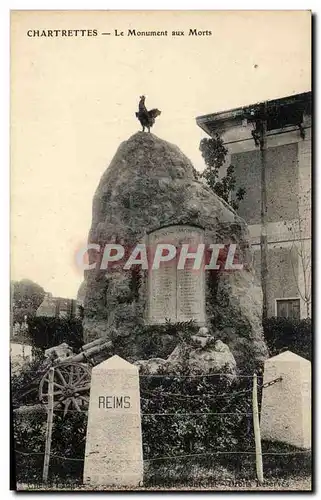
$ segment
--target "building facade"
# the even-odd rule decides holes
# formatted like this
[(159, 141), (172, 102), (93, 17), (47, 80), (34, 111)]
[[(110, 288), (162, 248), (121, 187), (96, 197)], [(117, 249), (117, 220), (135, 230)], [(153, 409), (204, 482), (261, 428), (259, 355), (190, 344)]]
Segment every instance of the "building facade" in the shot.
[(79, 316), (79, 310), (78, 306), (77, 301), (73, 299), (69, 299), (58, 297), (53, 297), (51, 293), (46, 293), (42, 303), (41, 303), (36, 312), (36, 317), (48, 317), (63, 318), (68, 319)]
[[(236, 189), (242, 187), (246, 189), (245, 197), (239, 204), (238, 214), (248, 223), (256, 273), (261, 276), (262, 252), (265, 251), (267, 315), (300, 318), (311, 316), (311, 129), (311, 92), (291, 96), (221, 112), (202, 116), (196, 118), (197, 124), (211, 137), (221, 136), (228, 151), (224, 169), (233, 164), (236, 181)], [(262, 233), (267, 239), (262, 251)], [(264, 201), (264, 209), (262, 214), (262, 197)], [(262, 180), (262, 167), (265, 173)]]

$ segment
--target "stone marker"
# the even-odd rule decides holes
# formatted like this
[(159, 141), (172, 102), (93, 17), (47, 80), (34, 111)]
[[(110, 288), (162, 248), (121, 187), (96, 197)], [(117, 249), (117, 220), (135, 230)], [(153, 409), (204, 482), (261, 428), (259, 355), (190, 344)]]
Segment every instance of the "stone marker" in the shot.
[(264, 384), (281, 376), (283, 380), (263, 389), (263, 393), (261, 413), (261, 438), (266, 440), (283, 442), (300, 448), (307, 449), (311, 448), (311, 362), (289, 351), (287, 351), (267, 360), (264, 366)]
[(84, 483), (96, 486), (138, 486), (142, 484), (143, 478), (143, 466), (139, 382), (138, 368), (116, 355), (93, 368), (92, 373), (85, 456), (84, 471)]

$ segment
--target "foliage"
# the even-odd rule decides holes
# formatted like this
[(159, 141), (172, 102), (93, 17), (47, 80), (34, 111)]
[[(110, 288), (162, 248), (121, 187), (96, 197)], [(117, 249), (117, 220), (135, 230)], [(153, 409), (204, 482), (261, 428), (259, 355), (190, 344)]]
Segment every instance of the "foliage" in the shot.
[[(251, 396), (251, 377), (247, 378), (232, 379), (223, 372), (211, 377), (199, 377), (179, 376), (171, 377), (161, 372), (156, 376), (140, 376), (141, 405), (145, 478), (147, 485), (192, 484), (202, 486), (209, 484), (253, 479), (255, 475), (254, 441), (253, 436)], [(87, 419), (87, 413), (70, 412), (63, 418), (63, 412), (55, 410), (54, 414), (52, 443), (49, 476), (50, 483), (63, 485), (80, 483), (82, 479)], [(14, 413), (14, 439), (17, 482), (41, 484), (44, 454), (46, 414), (45, 410), (23, 415)], [(266, 477), (287, 477), (299, 470), (305, 474), (310, 473), (310, 455), (282, 455), (297, 451), (286, 445), (262, 443), (264, 451), (277, 454), (264, 456), (264, 470)], [(33, 376), (37, 366), (29, 365), (20, 376), (20, 383), (16, 380), (13, 384), (13, 394), (25, 380)], [(167, 415), (153, 415), (165, 412)], [(182, 458), (165, 458), (178, 456)]]
[(41, 286), (34, 282), (27, 279), (19, 281), (14, 281), (11, 283), (12, 293), (13, 321), (21, 323), (24, 319), (25, 315), (29, 316), (33, 316), (43, 300), (45, 295), (45, 290)]
[[(15, 455), (17, 482), (41, 482), (45, 447), (46, 412), (45, 406), (39, 404), (38, 395), (39, 380), (36, 376), (44, 370), (44, 358), (39, 357), (34, 361), (26, 364), (19, 373), (11, 377), (11, 393), (12, 407), (21, 409), (21, 405), (37, 405), (37, 407), (33, 406), (33, 410), (25, 413), (13, 413), (14, 448), (18, 451)], [(82, 475), (87, 419), (87, 413), (70, 412), (63, 418), (63, 412), (56, 409), (54, 415), (49, 479), (59, 478), (64, 481), (70, 478), (81, 479)], [(80, 460), (65, 460), (54, 458), (54, 454), (67, 459), (72, 457)], [(30, 389), (34, 389), (25, 396), (20, 396)]]
[(167, 358), (181, 339), (195, 335), (200, 327), (193, 321), (173, 323), (167, 320), (165, 324), (153, 325), (135, 324), (133, 323), (131, 336), (119, 336), (120, 328), (111, 331), (111, 337), (116, 353), (130, 361), (134, 355), (135, 359), (147, 359), (155, 357)]
[(298, 320), (278, 317), (272, 317), (264, 320), (263, 324), (265, 340), (272, 356), (276, 355), (286, 350), (289, 350), (311, 361), (312, 335), (312, 323), (310, 318)]
[[(71, 478), (75, 481), (82, 479), (83, 463), (85, 448), (86, 429), (87, 421), (87, 414), (75, 412), (70, 413), (63, 417), (63, 412), (55, 411), (54, 415), (49, 476), (49, 480), (54, 481), (58, 478), (64, 482)], [(22, 482), (41, 482), (45, 447), (46, 413), (38, 412), (34, 412), (24, 416), (15, 416), (14, 423), (15, 460), (17, 481)]]
[(41, 317), (34, 317), (29, 319), (28, 323), (29, 331), (29, 335), (33, 346), (43, 349), (43, 350), (57, 345), (63, 342), (65, 342), (73, 348), (76, 349), (80, 348), (83, 344), (83, 330), (81, 318), (63, 318)]
[(16, 481), (40, 482), (41, 474), (41, 468), (43, 464), (44, 455), (45, 433), (46, 413), (34, 412), (24, 416), (14, 413), (13, 426), (13, 432), (15, 456), (15, 465)]
[(49, 367), (50, 361), (44, 359), (44, 350), (65, 342), (76, 351), (83, 345), (83, 329), (81, 320), (77, 318), (68, 319), (62, 318), (35, 317), (28, 320), (28, 333), (29, 341), (32, 345), (32, 349), (33, 361), (25, 364), (18, 373), (12, 373), (11, 379), (12, 397), (15, 405), (24, 404), (31, 404), (37, 402), (37, 394), (39, 383), (44, 373)]
[[(239, 455), (232, 455), (227, 462), (223, 455), (219, 456), (187, 456), (178, 460), (158, 460), (147, 462), (144, 473), (144, 486), (159, 487), (182, 487), (191, 486), (200, 488), (217, 487), (221, 490), (224, 485), (237, 488), (241, 487), (248, 489), (257, 487), (255, 457), (253, 453), (243, 453)], [(304, 453), (296, 448), (286, 444), (275, 442), (262, 441), (264, 480), (264, 485), (274, 489), (281, 485), (286, 490), (290, 479), (296, 480), (311, 477), (311, 452)]]
[(276, 442), (262, 441), (262, 445), (264, 468), (264, 477), (265, 479), (282, 477), (295, 476), (301, 475), (302, 477), (311, 475), (311, 458), (312, 460), (311, 452), (303, 452), (295, 447), (284, 443)]
[[(182, 359), (177, 369), (178, 376), (170, 376), (163, 372), (161, 367), (157, 376), (147, 375), (141, 375), (140, 382), (144, 457), (153, 461), (165, 456), (178, 456), (196, 454), (222, 453), (227, 462), (231, 460), (230, 452), (240, 449), (246, 450), (253, 445), (253, 440), (251, 422), (251, 377), (235, 378), (223, 370), (210, 376), (190, 376), (188, 359)], [(182, 352), (190, 341), (190, 333), (186, 330), (181, 336)]]
[[(145, 459), (155, 459), (166, 456), (223, 452), (227, 452), (251, 446), (252, 442), (250, 427), (250, 418), (243, 414), (250, 414), (250, 392), (233, 395), (233, 391), (237, 392), (247, 389), (246, 382), (232, 384), (228, 376), (189, 378), (165, 377), (146, 377), (141, 379), (143, 446)], [(222, 412), (229, 415), (215, 415)], [(153, 415), (157, 413), (171, 415)], [(228, 453), (225, 458), (230, 461)]]
[(41, 375), (44, 371), (44, 355), (37, 357), (35, 360), (25, 363), (17, 373), (11, 375), (11, 400), (14, 408), (22, 404), (34, 404), (38, 403), (38, 388)]
[[(253, 441), (251, 423), (251, 414), (250, 391), (232, 395), (234, 391), (250, 389), (248, 381), (232, 382), (230, 378), (222, 374), (221, 376), (195, 378), (159, 376), (161, 377), (141, 377), (141, 403), (144, 459), (155, 461), (155, 466), (163, 463), (156, 460), (160, 457), (178, 455), (211, 453), (253, 448)], [(71, 412), (63, 419), (63, 412), (55, 411), (54, 418), (50, 467), (50, 481), (58, 480), (65, 483), (70, 477), (76, 481), (81, 480), (85, 445), (87, 415), (83, 413)], [(44, 454), (46, 416), (41, 411), (23, 416), (15, 415), (14, 424), (14, 434), (16, 454), (16, 471), (18, 482), (39, 483), (41, 478)], [(155, 416), (151, 413), (195, 413), (205, 415), (167, 416)], [(218, 462), (218, 456), (204, 456), (202, 461), (208, 463)], [(223, 454), (220, 461), (233, 464), (233, 457)], [(210, 412), (234, 413), (232, 415), (209, 415)], [(185, 473), (190, 469), (186, 466)]]
[[(206, 165), (205, 169), (201, 175), (205, 180), (208, 186), (219, 196), (232, 206), (236, 210), (238, 209), (239, 203), (244, 197), (246, 192), (245, 188), (241, 187), (234, 193), (236, 185), (235, 170), (233, 165), (228, 165), (225, 176), (220, 178), (220, 169), (223, 165), (228, 151), (225, 147), (222, 138), (217, 134), (211, 138), (203, 138), (200, 143), (200, 150)], [(234, 200), (230, 201), (230, 197), (231, 193), (235, 196)]]

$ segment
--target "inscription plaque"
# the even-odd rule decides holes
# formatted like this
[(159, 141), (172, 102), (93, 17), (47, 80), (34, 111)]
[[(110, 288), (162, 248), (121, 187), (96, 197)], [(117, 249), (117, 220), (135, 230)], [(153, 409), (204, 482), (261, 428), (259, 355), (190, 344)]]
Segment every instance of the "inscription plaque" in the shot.
[(195, 259), (187, 258), (182, 269), (178, 269), (178, 264), (180, 252), (183, 244), (188, 244), (188, 253), (196, 253), (198, 245), (204, 243), (204, 230), (196, 227), (184, 225), (176, 225), (157, 230), (150, 234), (148, 243), (151, 250), (155, 249), (158, 244), (170, 244), (175, 246), (177, 252), (176, 257), (169, 261), (160, 262), (159, 269), (150, 269), (148, 276), (149, 304), (148, 305), (148, 322), (151, 324), (161, 324), (166, 322), (166, 319), (175, 322), (180, 322), (194, 320), (201, 325), (205, 322), (205, 297), (204, 274), (204, 266), (202, 262), (200, 269), (193, 269)]

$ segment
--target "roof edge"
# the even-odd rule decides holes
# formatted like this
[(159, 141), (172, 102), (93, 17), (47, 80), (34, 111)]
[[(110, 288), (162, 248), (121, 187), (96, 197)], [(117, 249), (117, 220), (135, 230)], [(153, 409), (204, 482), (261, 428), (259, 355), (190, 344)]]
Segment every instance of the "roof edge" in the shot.
[(297, 102), (311, 102), (312, 96), (312, 92), (308, 91), (303, 93), (290, 95), (290, 96), (273, 99), (264, 101), (260, 101), (255, 103), (235, 108), (227, 109), (229, 110), (197, 116), (196, 119), (197, 124), (202, 128), (204, 128), (201, 125), (210, 121), (225, 121), (230, 119), (234, 119), (242, 116), (245, 110), (253, 107), (253, 108), (265, 102), (266, 102), (268, 106), (278, 105), (279, 106), (288, 105)]

